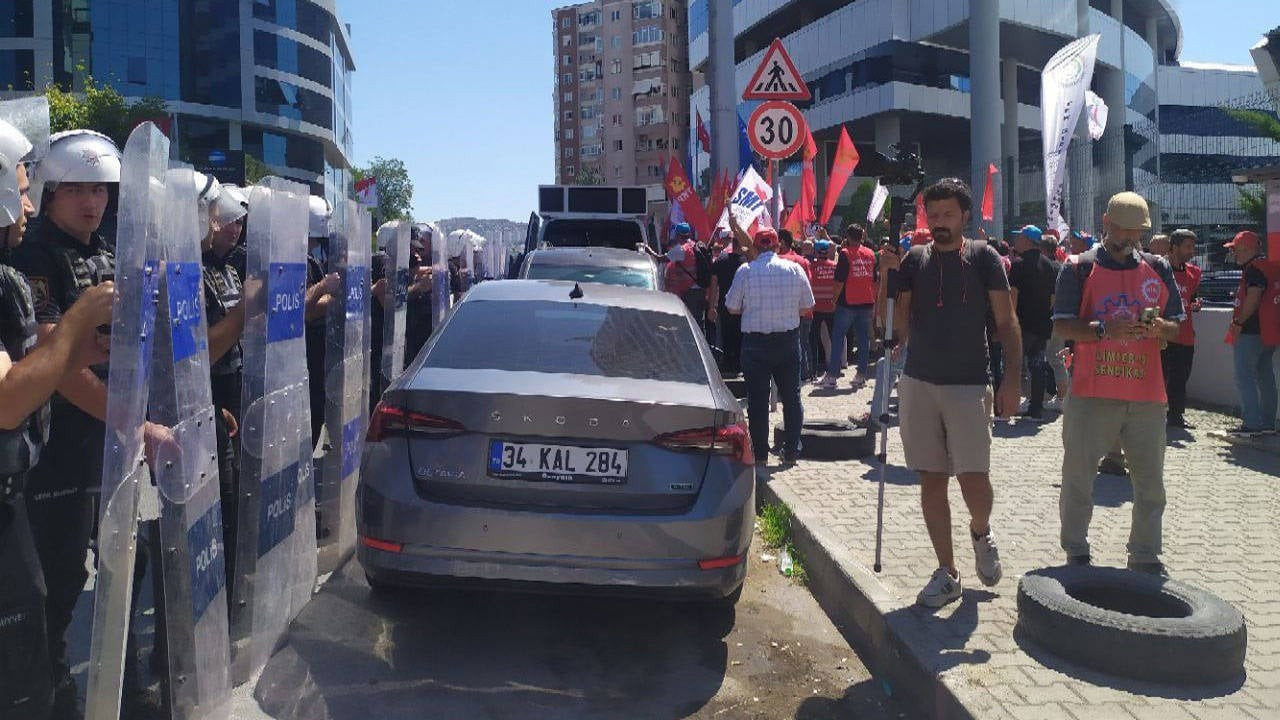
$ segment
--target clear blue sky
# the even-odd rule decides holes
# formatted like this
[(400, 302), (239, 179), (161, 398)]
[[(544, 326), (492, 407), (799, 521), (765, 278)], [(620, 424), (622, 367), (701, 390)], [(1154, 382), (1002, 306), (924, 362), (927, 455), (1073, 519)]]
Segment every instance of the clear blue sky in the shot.
[[(536, 185), (554, 180), (553, 140), (551, 8), (569, 3), (547, 0), (339, 0), (341, 18), (351, 24), (356, 67), (353, 88), (356, 163), (363, 164), (375, 156), (398, 157), (407, 164), (415, 187), (414, 215), (421, 219), (467, 216), (524, 220), (536, 202)], [(1184, 29), (1183, 60), (1252, 64), (1247, 49), (1264, 31), (1280, 24), (1280, 0), (1173, 0)]]

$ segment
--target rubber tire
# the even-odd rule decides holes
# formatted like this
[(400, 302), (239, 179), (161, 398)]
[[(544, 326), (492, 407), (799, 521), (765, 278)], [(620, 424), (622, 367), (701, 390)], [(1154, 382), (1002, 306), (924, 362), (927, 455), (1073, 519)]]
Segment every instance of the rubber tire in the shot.
[[(875, 451), (875, 433), (868, 428), (845, 420), (827, 419), (816, 419), (803, 422), (801, 433), (801, 457), (806, 459), (836, 461), (858, 459), (873, 455)], [(776, 425), (774, 429), (774, 446), (781, 446), (783, 434), (783, 425)]]
[[(1017, 629), (1036, 644), (1058, 656), (1088, 668), (1130, 678), (1165, 683), (1211, 683), (1235, 678), (1242, 675), (1247, 638), (1243, 615), (1229, 603), (1207, 591), (1174, 580), (1121, 569), (1090, 566), (1066, 566), (1036, 570), (1021, 577), (1017, 598), (1018, 614)], [(1069, 596), (1067, 588), (1097, 587), (1183, 603), (1190, 608), (1190, 616), (1178, 618), (1157, 618), (1132, 615), (1091, 605)]]

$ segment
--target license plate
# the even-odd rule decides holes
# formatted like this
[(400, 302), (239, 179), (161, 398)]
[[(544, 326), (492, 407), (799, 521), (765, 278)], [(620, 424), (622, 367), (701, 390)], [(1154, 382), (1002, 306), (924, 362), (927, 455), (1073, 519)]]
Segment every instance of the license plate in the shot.
[(520, 443), (490, 440), (488, 470), (490, 475), (497, 478), (570, 483), (601, 484), (622, 484), (626, 482), (628, 463), (628, 451), (620, 449)]

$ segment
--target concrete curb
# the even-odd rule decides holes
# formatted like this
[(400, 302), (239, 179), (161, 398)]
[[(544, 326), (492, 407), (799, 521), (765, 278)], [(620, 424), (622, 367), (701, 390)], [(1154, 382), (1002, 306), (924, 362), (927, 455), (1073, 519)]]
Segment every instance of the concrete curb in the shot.
[(858, 652), (887, 695), (895, 696), (933, 720), (974, 720), (974, 716), (938, 675), (931, 670), (929, 660), (915, 651), (907, 638), (909, 621), (893, 622), (888, 615), (895, 608), (894, 597), (867, 567), (853, 558), (846, 548), (810, 517), (806, 505), (785, 487), (776, 487), (757, 475), (757, 494), (763, 502), (784, 502), (792, 511), (792, 541), (804, 558), (810, 591), (834, 624)]

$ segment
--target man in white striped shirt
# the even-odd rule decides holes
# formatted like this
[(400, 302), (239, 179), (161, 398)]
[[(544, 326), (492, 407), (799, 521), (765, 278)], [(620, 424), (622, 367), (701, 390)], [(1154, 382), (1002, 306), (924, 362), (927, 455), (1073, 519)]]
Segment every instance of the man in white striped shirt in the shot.
[(730, 211), (730, 223), (739, 244), (752, 249), (755, 257), (738, 269), (726, 299), (726, 307), (731, 314), (741, 315), (742, 332), (741, 366), (747, 388), (749, 426), (757, 463), (762, 465), (767, 457), (769, 429), (769, 395), (771, 378), (777, 386), (784, 412), (784, 436), (780, 452), (784, 464), (794, 462), (797, 458), (803, 415), (800, 396), (801, 354), (799, 328), (801, 314), (812, 309), (815, 301), (807, 276), (799, 265), (776, 257), (778, 233), (771, 229), (759, 230), (752, 239), (740, 226)]

